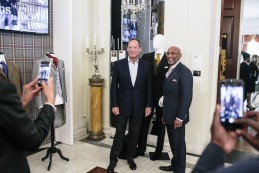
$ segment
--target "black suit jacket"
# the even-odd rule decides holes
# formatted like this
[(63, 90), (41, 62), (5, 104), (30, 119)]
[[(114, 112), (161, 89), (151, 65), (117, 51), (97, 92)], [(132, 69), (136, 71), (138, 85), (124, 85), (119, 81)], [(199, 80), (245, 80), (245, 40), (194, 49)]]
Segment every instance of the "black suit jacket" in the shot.
[(124, 58), (124, 59), (116, 61), (114, 64), (113, 71), (111, 86), (111, 107), (119, 107), (120, 112), (120, 116), (125, 117), (129, 117), (130, 115), (137, 116), (143, 116), (145, 107), (153, 107), (152, 96), (152, 81), (150, 64), (142, 59), (139, 59), (138, 70), (135, 84), (133, 87), (131, 80), (128, 62), (128, 58)]
[(38, 118), (33, 123), (31, 119), (22, 106), (18, 95), (15, 87), (13, 84), (0, 80), (0, 131), (0, 173), (26, 173), (30, 172), (30, 171), (26, 156), (24, 151), (30, 151), (37, 150), (40, 145), (47, 135), (51, 124), (54, 120), (54, 113), (53, 108), (49, 105), (45, 105), (39, 114)]
[(218, 146), (212, 143), (211, 142), (203, 152), (195, 167), (192, 172), (193, 173), (209, 173), (207, 172), (214, 173), (258, 173), (259, 167), (259, 158), (255, 159), (252, 159), (235, 163), (231, 166), (224, 168), (225, 155), (222, 149)]
[(164, 122), (167, 124), (172, 124), (177, 117), (185, 122), (189, 122), (189, 109), (192, 101), (193, 81), (193, 77), (191, 71), (184, 65), (180, 62), (170, 74), (164, 81), (164, 87), (163, 91), (164, 95), (163, 108), (163, 114)]
[(240, 66), (240, 80), (241, 78), (244, 82), (245, 88), (245, 96), (244, 100), (246, 98), (246, 94), (249, 90), (251, 84), (249, 83), (251, 83), (250, 80), (249, 65), (245, 62), (243, 61)]
[(156, 73), (155, 72), (155, 52), (150, 52), (152, 53), (147, 53), (142, 56), (142, 59), (149, 62), (151, 66), (153, 73), (152, 72), (153, 84), (153, 92), (154, 102), (154, 106), (157, 106), (159, 100), (163, 94), (163, 83), (165, 76), (165, 75), (169, 68), (169, 65), (166, 56), (165, 52), (163, 56), (161, 59)]

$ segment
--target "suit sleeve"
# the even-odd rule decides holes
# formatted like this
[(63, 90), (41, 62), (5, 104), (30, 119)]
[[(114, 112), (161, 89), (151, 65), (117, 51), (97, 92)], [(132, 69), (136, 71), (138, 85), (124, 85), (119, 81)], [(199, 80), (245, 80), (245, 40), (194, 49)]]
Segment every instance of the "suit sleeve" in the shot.
[(192, 101), (193, 83), (193, 78), (192, 74), (190, 70), (186, 68), (181, 77), (180, 83), (181, 91), (181, 98), (182, 98), (179, 105), (179, 112), (177, 116), (178, 119), (184, 120), (186, 115), (186, 113), (187, 115)]
[(152, 71), (150, 63), (147, 63), (148, 67), (148, 73), (146, 87), (147, 88), (146, 91), (147, 100), (146, 101), (146, 107), (151, 107), (152, 109), (153, 105), (153, 84)]
[(115, 62), (114, 65), (112, 75), (113, 73), (112, 78), (110, 92), (111, 103), (111, 107), (118, 107), (118, 100), (117, 96), (118, 86), (118, 69), (117, 62)]
[(1, 109), (0, 118), (0, 124), (1, 130), (5, 135), (12, 143), (18, 147), (23, 150), (36, 150), (40, 146), (42, 142), (46, 137), (48, 133), (51, 124), (54, 120), (54, 111), (50, 105), (44, 105), (36, 120), (35, 119), (34, 124), (31, 119), (27, 113), (23, 108), (15, 88), (12, 84), (7, 83), (2, 85), (0, 91), (0, 111)]
[(218, 146), (216, 144), (210, 143), (203, 152), (196, 165), (192, 172), (193, 173), (206, 173), (215, 170), (215, 169), (224, 165), (224, 160), (225, 162), (224, 155), (225, 157), (223, 150)]

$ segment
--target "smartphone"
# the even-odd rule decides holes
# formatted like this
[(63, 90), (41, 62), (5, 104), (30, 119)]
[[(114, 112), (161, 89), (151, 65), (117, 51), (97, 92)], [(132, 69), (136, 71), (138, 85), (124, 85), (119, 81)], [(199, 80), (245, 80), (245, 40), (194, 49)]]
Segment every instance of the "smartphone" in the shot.
[(51, 65), (50, 61), (42, 61), (39, 68), (38, 79), (38, 85), (41, 86), (41, 81), (43, 81), (47, 84), (49, 79), (50, 73), (50, 65)]
[(223, 126), (228, 130), (234, 130), (238, 128), (242, 128), (242, 126), (234, 123), (235, 120), (243, 117), (243, 108), (244, 88), (244, 84), (242, 80), (232, 79), (227, 79), (225, 80), (221, 80), (220, 83), (220, 103), (221, 107), (220, 114), (220, 121)]

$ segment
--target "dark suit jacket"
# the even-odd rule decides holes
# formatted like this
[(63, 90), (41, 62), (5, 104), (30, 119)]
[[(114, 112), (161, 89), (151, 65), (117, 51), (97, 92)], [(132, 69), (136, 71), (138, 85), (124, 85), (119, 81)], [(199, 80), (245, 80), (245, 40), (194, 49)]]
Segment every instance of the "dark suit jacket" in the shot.
[(156, 73), (155, 72), (155, 62), (154, 58), (155, 56), (155, 52), (150, 52), (152, 53), (147, 53), (143, 55), (141, 59), (148, 61), (151, 65), (152, 71), (153, 71), (152, 75), (153, 81), (153, 88), (154, 106), (156, 106), (157, 105), (159, 100), (163, 94), (163, 83), (165, 76), (165, 75), (169, 68), (169, 65), (166, 56), (166, 54), (164, 54), (160, 61), (160, 63)]
[[(240, 80), (241, 78), (244, 82), (245, 86), (245, 93), (247, 93), (249, 90), (251, 84), (249, 83), (251, 83), (250, 80), (249, 66), (246, 62), (242, 62), (240, 66)], [(246, 99), (246, 94), (245, 96)]]
[(192, 100), (193, 80), (192, 74), (190, 70), (184, 65), (180, 62), (165, 80), (164, 83), (164, 87), (163, 91), (164, 95), (163, 108), (163, 114), (164, 122), (167, 124), (172, 124), (176, 118), (182, 119), (185, 123), (189, 121), (189, 108), (191, 104)]
[(195, 167), (192, 172), (193, 173), (209, 173), (207, 172), (214, 173), (258, 173), (259, 167), (259, 158), (255, 159), (252, 159), (235, 163), (231, 166), (224, 168), (225, 155), (222, 149), (218, 146), (214, 144), (210, 143), (203, 152)]
[(16, 89), (14, 85), (4, 81), (0, 80), (0, 131), (0, 173), (26, 173), (30, 172), (29, 167), (26, 156), (24, 151), (32, 151), (38, 149), (38, 148), (47, 135), (51, 124), (54, 120), (54, 113), (53, 108), (49, 105), (45, 105), (39, 114), (38, 118), (33, 123), (31, 119), (22, 106), (18, 95)]
[(133, 87), (131, 80), (128, 62), (128, 58), (124, 58), (124, 59), (116, 61), (114, 64), (113, 71), (111, 86), (111, 107), (119, 107), (121, 117), (129, 117), (130, 115), (139, 116), (143, 116), (145, 107), (152, 107), (152, 81), (150, 64), (142, 59), (139, 59), (138, 70), (135, 84)]

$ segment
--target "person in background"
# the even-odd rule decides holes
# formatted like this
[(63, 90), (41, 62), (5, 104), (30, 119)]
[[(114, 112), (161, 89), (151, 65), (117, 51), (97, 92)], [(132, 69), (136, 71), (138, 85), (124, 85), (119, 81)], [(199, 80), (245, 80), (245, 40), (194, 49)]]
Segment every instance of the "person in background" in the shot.
[(248, 110), (256, 110), (254, 109), (256, 108), (252, 107), (251, 102), (251, 98), (249, 94), (248, 94), (251, 90), (252, 84), (250, 74), (250, 70), (249, 66), (250, 60), (250, 54), (246, 52), (241, 52), (241, 53), (243, 56), (243, 61), (240, 66), (240, 80), (241, 78), (244, 82), (245, 87), (244, 92), (244, 102), (247, 98), (247, 104), (246, 106)]
[[(0, 135), (0, 173), (29, 173), (30, 170), (26, 156), (25, 151), (34, 151), (38, 149), (42, 142), (46, 137), (50, 128), (50, 127), (54, 120), (54, 113), (55, 109), (54, 102), (55, 97), (54, 94), (53, 80), (51, 77), (47, 85), (42, 81), (42, 88), (38, 86), (37, 83), (38, 79), (36, 77), (34, 80), (23, 87), (23, 93), (21, 98), (18, 96), (17, 91), (14, 85), (10, 83), (0, 79), (0, 127), (1, 128)], [(42, 89), (47, 99), (46, 102), (38, 116), (34, 123), (24, 109), (28, 104), (41, 89)]]
[[(234, 150), (236, 144), (239, 137), (241, 135), (244, 139), (246, 141), (259, 151), (259, 112), (249, 111), (244, 114), (244, 117), (234, 122), (240, 124), (245, 128), (242, 129), (238, 129), (234, 131), (226, 131), (224, 127), (220, 124), (220, 105), (217, 105), (214, 114), (214, 118), (211, 127), (211, 140), (210, 142), (203, 152), (192, 172), (193, 173), (208, 173), (206, 172), (215, 173), (257, 173), (259, 169), (259, 157), (257, 158), (237, 162), (230, 166), (225, 168), (224, 165), (225, 158), (225, 154), (229, 154), (230, 152)], [(248, 126), (256, 131), (256, 134), (252, 134), (250, 129), (248, 132)]]
[(193, 85), (193, 79), (192, 72), (185, 65), (180, 62), (182, 55), (180, 48), (175, 46), (171, 46), (166, 53), (168, 62), (170, 66), (168, 71), (164, 80), (163, 92), (163, 96), (159, 100), (159, 104), (163, 109), (163, 120), (166, 126), (171, 150), (173, 155), (170, 166), (160, 166), (159, 169), (165, 171), (173, 171), (179, 173), (185, 173), (186, 165), (186, 155), (185, 132), (185, 126), (189, 121), (189, 109), (192, 101)]
[(252, 103), (255, 98), (254, 96), (253, 100), (251, 97), (253, 92), (254, 94), (255, 90), (255, 87), (258, 76), (259, 70), (257, 65), (257, 61), (258, 57), (257, 55), (252, 55), (252, 60), (250, 64), (249, 65), (250, 72), (251, 84), (250, 89), (248, 95), (248, 104), (246, 105), (250, 106), (249, 105), (254, 108), (255, 108), (258, 106), (254, 107), (252, 104)]
[(151, 68), (149, 63), (141, 59), (139, 59), (139, 55), (141, 51), (141, 46), (139, 40), (135, 39), (131, 39), (129, 42), (127, 47), (128, 57), (117, 61), (114, 64), (112, 76), (111, 87), (111, 104), (113, 116), (116, 116), (116, 131), (113, 142), (110, 154), (110, 163), (107, 169), (107, 172), (112, 173), (118, 161), (118, 157), (120, 154), (122, 149), (127, 123), (129, 122), (128, 136), (127, 151), (127, 161), (131, 170), (136, 170), (137, 166), (133, 159), (136, 154), (137, 147), (141, 124), (143, 115), (148, 116), (151, 114), (151, 109), (153, 105), (152, 101), (152, 81)]
[[(153, 73), (151, 74), (153, 79), (153, 107), (152, 112), (155, 112), (156, 116), (155, 126), (157, 133), (157, 140), (156, 149), (154, 153), (150, 159), (153, 160), (157, 160), (161, 157), (163, 149), (165, 133), (165, 126), (162, 122), (163, 111), (161, 107), (158, 106), (158, 102), (161, 97), (163, 94), (163, 81), (165, 77), (165, 75), (169, 68), (169, 65), (167, 61), (164, 46), (165, 37), (161, 34), (157, 34), (153, 39), (153, 47), (155, 51), (153, 52), (147, 53), (143, 55), (141, 59), (148, 61), (151, 65), (151, 66)], [(148, 134), (150, 123), (152, 116), (147, 116), (149, 117), (144, 117), (142, 122), (141, 129), (138, 146), (136, 157), (139, 156), (143, 156), (146, 150), (146, 147)]]

